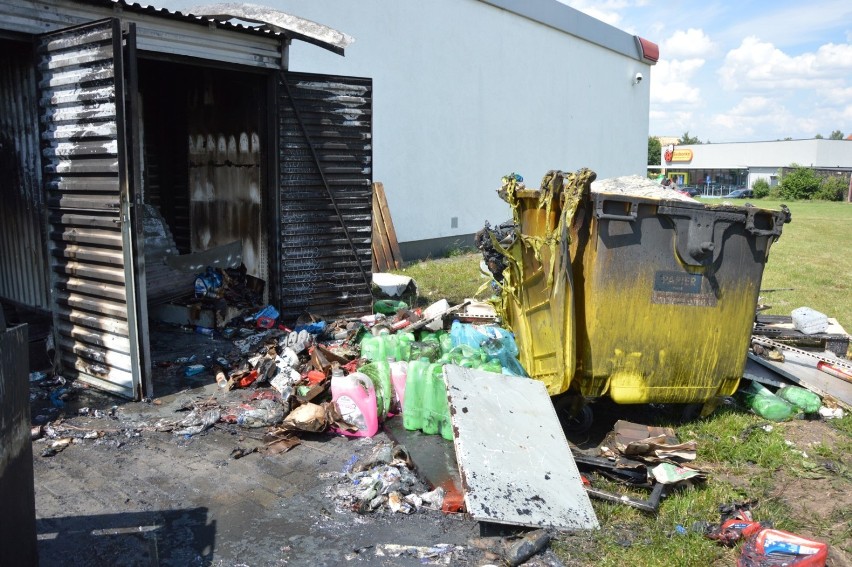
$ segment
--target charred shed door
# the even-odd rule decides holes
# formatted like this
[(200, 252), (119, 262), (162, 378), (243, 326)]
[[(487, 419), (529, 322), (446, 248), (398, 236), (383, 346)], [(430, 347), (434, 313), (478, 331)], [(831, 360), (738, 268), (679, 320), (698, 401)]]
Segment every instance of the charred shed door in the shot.
[(134, 243), (131, 219), (131, 192), (125, 122), (125, 76), (124, 51), (133, 49), (133, 35), (122, 34), (119, 19), (108, 19), (44, 35), (38, 40), (38, 58), (42, 140), (47, 201), (56, 348), (65, 376), (78, 378), (98, 387), (129, 398), (138, 398), (142, 393), (140, 340), (147, 340), (137, 328), (136, 276), (134, 272)]
[(280, 187), (278, 206), (280, 225), (277, 242), (279, 265), (279, 298), (283, 320), (293, 321), (306, 313), (328, 319), (368, 314), (372, 310), (371, 281), (372, 172), (372, 79), (286, 72), (281, 74), (279, 83)]

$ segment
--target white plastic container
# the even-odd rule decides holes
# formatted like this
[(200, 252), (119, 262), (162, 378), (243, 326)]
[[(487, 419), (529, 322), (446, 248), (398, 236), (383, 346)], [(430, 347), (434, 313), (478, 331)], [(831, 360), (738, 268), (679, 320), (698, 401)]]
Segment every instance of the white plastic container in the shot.
[(828, 317), (824, 314), (807, 307), (801, 307), (791, 311), (792, 321), (795, 329), (806, 335), (810, 335), (824, 332), (828, 326)]

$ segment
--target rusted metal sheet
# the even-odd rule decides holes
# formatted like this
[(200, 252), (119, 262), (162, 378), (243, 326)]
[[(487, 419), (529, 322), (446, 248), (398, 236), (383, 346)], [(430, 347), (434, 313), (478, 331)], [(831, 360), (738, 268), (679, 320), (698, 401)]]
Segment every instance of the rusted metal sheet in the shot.
[(157, 53), (192, 57), (235, 64), (274, 69), (281, 69), (281, 35), (270, 30), (212, 19), (121, 0), (48, 0), (39, 2), (31, 0), (0, 0), (0, 28), (23, 33), (40, 34), (109, 17), (118, 13), (124, 22), (134, 22), (137, 26), (139, 50)]
[(55, 334), (63, 372), (123, 396), (136, 397), (140, 380), (133, 268), (131, 262), (130, 208), (123, 138), (124, 120), (123, 115), (121, 34), (118, 19), (98, 22), (44, 36), (38, 41), (37, 55), (40, 74), (41, 134), (49, 219), (49, 246), (53, 281)]
[(280, 100), (279, 149), (280, 185), (278, 250), (281, 313), (284, 319), (292, 320), (306, 313), (330, 318), (360, 315), (370, 311), (372, 300), (370, 292), (372, 209), (372, 79), (295, 73), (285, 73), (279, 89)]
[(444, 370), (454, 431), (454, 441), (465, 493), (465, 501), (468, 513), (477, 520), (533, 527), (549, 527), (572, 530), (599, 528), (598, 520), (580, 478), (579, 472), (544, 384), (540, 381), (447, 365)]
[(44, 201), (41, 191), (41, 166), (38, 135), (38, 109), (36, 105), (36, 78), (31, 44), (0, 41), (0, 297), (28, 306), (47, 310), (49, 306), (49, 288), (45, 240)]

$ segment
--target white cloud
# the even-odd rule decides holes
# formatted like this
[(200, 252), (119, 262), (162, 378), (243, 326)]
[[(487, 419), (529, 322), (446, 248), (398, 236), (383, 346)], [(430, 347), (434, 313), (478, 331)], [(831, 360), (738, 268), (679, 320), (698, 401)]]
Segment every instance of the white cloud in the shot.
[(680, 137), (683, 133), (695, 127), (695, 117), (692, 111), (686, 110), (679, 111), (661, 110), (651, 110), (649, 116), (653, 135), (675, 136)]
[(675, 31), (670, 37), (662, 42), (661, 49), (661, 56), (667, 59), (682, 59), (705, 58), (711, 55), (716, 46), (714, 44), (702, 29), (690, 28), (685, 31), (681, 30)]
[(704, 59), (689, 59), (687, 60), (662, 60), (653, 68), (650, 95), (652, 106), (658, 104), (695, 105), (701, 101), (700, 90), (695, 86), (694, 77), (704, 64)]
[(718, 71), (724, 87), (731, 90), (760, 91), (779, 89), (821, 89), (836, 88), (843, 85), (852, 71), (852, 44), (824, 44), (817, 51), (791, 57), (770, 43), (762, 42), (753, 36), (744, 39), (739, 47), (728, 52), (723, 67)]
[(610, 0), (602, 2), (596, 2), (593, 0), (558, 0), (561, 2), (573, 8), (597, 19), (614, 26), (618, 27), (621, 22), (622, 18), (620, 11), (632, 3), (622, 0)]
[(825, 117), (821, 115), (819, 120), (810, 116), (797, 115), (778, 100), (762, 96), (752, 96), (741, 99), (739, 103), (728, 111), (714, 115), (710, 120), (713, 125), (719, 127), (719, 131), (725, 139), (749, 139), (757, 132), (761, 133), (766, 139), (791, 137), (796, 138), (810, 138), (820, 131), (820, 126), (825, 124)]
[(828, 89), (821, 93), (822, 97), (827, 103), (835, 105), (844, 105), (852, 103), (852, 86), (845, 86), (834, 89)]

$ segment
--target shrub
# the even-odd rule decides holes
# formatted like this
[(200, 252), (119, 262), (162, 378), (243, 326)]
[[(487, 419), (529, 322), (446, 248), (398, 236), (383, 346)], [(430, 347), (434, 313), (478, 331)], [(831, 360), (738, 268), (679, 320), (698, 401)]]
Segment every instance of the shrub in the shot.
[(790, 167), (796, 168), (784, 175), (779, 185), (781, 197), (785, 199), (798, 200), (804, 200), (811, 199), (813, 195), (820, 187), (821, 178), (815, 172), (812, 168), (800, 166), (794, 164)]
[(757, 179), (752, 186), (752, 188), (754, 197), (760, 199), (767, 197), (770, 193), (770, 187), (768, 182), (764, 179)]
[(834, 201), (842, 201), (848, 188), (847, 180), (841, 176), (832, 175), (824, 177), (817, 191), (813, 194), (812, 198), (817, 200)]

